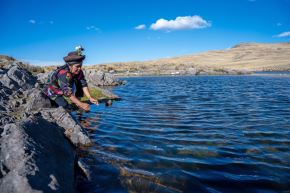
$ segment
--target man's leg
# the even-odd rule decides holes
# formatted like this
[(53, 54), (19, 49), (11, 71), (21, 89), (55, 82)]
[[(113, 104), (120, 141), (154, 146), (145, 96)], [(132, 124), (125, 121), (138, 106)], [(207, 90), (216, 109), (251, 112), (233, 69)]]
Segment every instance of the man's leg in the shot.
[(80, 82), (76, 82), (75, 85), (76, 89), (75, 96), (79, 99), (83, 97), (84, 95), (84, 94), (81, 83)]
[(68, 103), (64, 98), (65, 97), (59, 96), (53, 101), (59, 106), (63, 106), (62, 107), (68, 110), (71, 110), (71, 107)]

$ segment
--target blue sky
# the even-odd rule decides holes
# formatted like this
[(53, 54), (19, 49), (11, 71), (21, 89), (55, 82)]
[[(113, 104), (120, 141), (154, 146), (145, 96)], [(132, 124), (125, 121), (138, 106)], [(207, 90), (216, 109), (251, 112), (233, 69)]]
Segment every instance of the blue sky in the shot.
[(0, 39), (0, 54), (8, 55), (38, 65), (63, 64), (62, 58), (70, 51), (74, 50), (75, 46), (82, 45), (85, 49), (86, 59), (85, 64), (92, 64), (127, 61), (139, 61), (198, 53), (209, 50), (225, 49), (242, 42), (259, 42), (263, 43), (280, 42), (290, 42), (290, 0), (68, 0), (0, 0), (0, 18), (1, 22)]

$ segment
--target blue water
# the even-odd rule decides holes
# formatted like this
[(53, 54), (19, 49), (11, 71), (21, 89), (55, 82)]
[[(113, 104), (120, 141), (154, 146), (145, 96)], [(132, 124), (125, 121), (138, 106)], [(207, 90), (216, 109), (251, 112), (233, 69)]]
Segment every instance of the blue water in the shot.
[(90, 173), (90, 180), (79, 180), (79, 192), (160, 192), (164, 193), (187, 192), (266, 192), (290, 192), (290, 78), (273, 76), (180, 76), (178, 77), (149, 77), (127, 78), (127, 84), (114, 88), (113, 92), (122, 97), (121, 101), (114, 102), (113, 106), (106, 108), (103, 104), (91, 107), (93, 112), (74, 115), (89, 132), (94, 145), (81, 151), (81, 160), (88, 165)]

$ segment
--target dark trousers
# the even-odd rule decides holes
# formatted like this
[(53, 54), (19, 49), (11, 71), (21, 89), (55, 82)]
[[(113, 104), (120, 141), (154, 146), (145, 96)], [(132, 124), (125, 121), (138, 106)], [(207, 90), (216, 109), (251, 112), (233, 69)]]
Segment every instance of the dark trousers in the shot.
[(81, 83), (78, 81), (75, 82), (76, 89), (75, 93), (74, 93), (77, 98), (80, 98), (84, 96), (84, 94)]
[[(72, 106), (65, 100), (63, 96), (59, 96), (54, 100), (50, 100), (52, 107), (57, 107), (61, 106), (66, 109), (68, 110), (72, 110)], [(76, 83), (76, 92), (74, 94), (76, 97), (80, 99), (80, 98), (84, 96), (84, 93), (82, 87), (80, 83)]]
[(70, 106), (66, 100), (65, 100), (63, 96), (58, 96), (55, 100), (51, 100), (50, 98), (51, 106), (54, 107), (58, 107), (60, 106), (68, 110), (71, 110), (72, 109), (71, 104)]

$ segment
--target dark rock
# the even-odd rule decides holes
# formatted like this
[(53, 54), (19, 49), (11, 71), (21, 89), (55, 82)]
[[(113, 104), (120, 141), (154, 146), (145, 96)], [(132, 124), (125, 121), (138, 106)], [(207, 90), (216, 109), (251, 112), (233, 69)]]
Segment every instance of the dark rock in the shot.
[(105, 106), (112, 106), (113, 103), (112, 100), (108, 100), (105, 102)]
[(3, 104), (0, 104), (0, 113), (2, 111), (6, 111), (6, 109)]
[(11, 103), (10, 103), (12, 108), (18, 108), (20, 106), (20, 102), (16, 100), (12, 100)]
[(5, 74), (0, 77), (0, 82), (5, 86), (11, 89), (17, 90), (17, 89), (21, 88), (26, 89), (33, 88), (36, 82), (36, 77), (32, 76), (28, 71), (22, 68), (15, 63), (12, 64), (7, 66), (6, 65), (7, 70)]
[(52, 72), (48, 72), (46, 73), (41, 73), (37, 74), (37, 80), (42, 83), (47, 83), (50, 76), (51, 76)]
[(54, 122), (64, 129), (64, 133), (69, 140), (76, 146), (86, 146), (91, 144), (91, 140), (89, 139), (88, 135), (84, 129), (78, 124), (74, 120), (71, 116), (64, 108), (60, 107), (59, 108), (53, 109), (43, 109), (41, 112), (44, 118), (49, 121)]
[(63, 128), (46, 120), (40, 115), (32, 115), (29, 119), (18, 124), (9, 124), (5, 125), (0, 142), (1, 146), (0, 159), (1, 176), (0, 183), (0, 192), (28, 193), (33, 192), (75, 192), (74, 183), (74, 176), (75, 154), (72, 146), (69, 141), (64, 139), (63, 132)]
[(78, 166), (81, 171), (81, 172), (86, 178), (86, 179), (90, 181), (91, 180), (91, 176), (90, 171), (88, 165), (86, 165), (86, 163), (80, 159), (79, 161), (78, 159)]
[(13, 123), (15, 120), (15, 118), (11, 116), (10, 117), (7, 113), (3, 112), (0, 112), (0, 129), (1, 127), (3, 128), (6, 124)]
[[(28, 95), (29, 100), (26, 105), (26, 110), (27, 112), (34, 111), (44, 108), (48, 108), (51, 107), (51, 104), (49, 99), (45, 96), (44, 95), (39, 89), (33, 89), (29, 91), (30, 95)], [(26, 101), (22, 101), (23, 103)]]
[(8, 100), (9, 96), (13, 93), (12, 92), (10, 89), (6, 87), (0, 82), (0, 101), (3, 102), (3, 100)]

